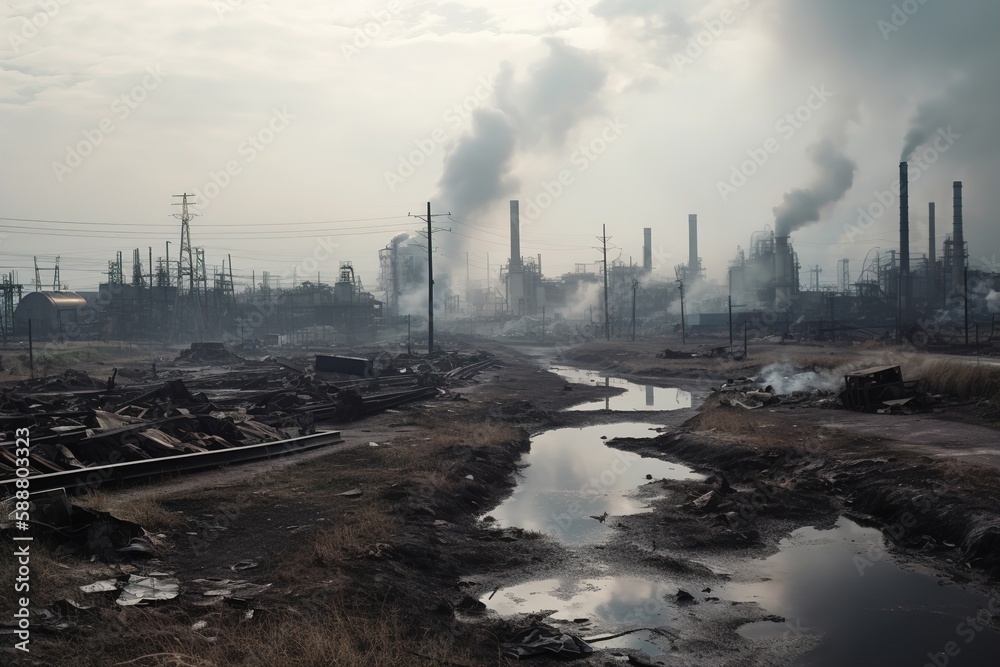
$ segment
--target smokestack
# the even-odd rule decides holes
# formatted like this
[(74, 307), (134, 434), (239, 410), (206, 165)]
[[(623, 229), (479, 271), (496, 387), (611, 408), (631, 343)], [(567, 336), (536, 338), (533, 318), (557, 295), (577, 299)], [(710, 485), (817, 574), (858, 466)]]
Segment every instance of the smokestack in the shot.
[(791, 265), (791, 261), (787, 235), (775, 237), (774, 264), (774, 278), (775, 282), (774, 303), (775, 308), (787, 307), (789, 300)]
[(936, 224), (936, 204), (930, 201), (928, 214), (929, 216), (928, 221), (929, 246), (928, 253), (928, 300), (929, 308), (931, 311), (936, 303), (936, 232), (935, 228)]
[(521, 261), (519, 237), (519, 200), (510, 200), (510, 242), (511, 246), (510, 255), (510, 268), (521, 267)]
[(643, 266), (644, 270), (648, 271), (652, 270), (652, 259), (651, 236), (651, 228), (644, 228), (643, 232), (644, 234), (643, 257)]
[(689, 281), (697, 280), (700, 275), (700, 263), (698, 255), (698, 237), (697, 214), (689, 214), (689, 252), (688, 275)]
[(962, 181), (953, 182), (954, 202), (953, 263), (952, 291), (958, 293), (961, 289), (964, 293), (965, 251), (964, 242), (962, 188)]
[(910, 285), (909, 225), (908, 208), (908, 164), (902, 161), (899, 165), (900, 193), (900, 249), (899, 289), (900, 311), (903, 318), (908, 318), (911, 304)]

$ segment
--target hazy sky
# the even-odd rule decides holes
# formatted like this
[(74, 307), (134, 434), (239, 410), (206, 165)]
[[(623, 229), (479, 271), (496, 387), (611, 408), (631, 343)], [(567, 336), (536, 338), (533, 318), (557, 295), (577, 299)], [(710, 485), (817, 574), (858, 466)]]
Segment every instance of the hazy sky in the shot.
[[(1000, 137), (993, 124), (1000, 91), (1000, 4), (992, 0), (715, 0), (611, 0), (334, 3), (302, 0), (13, 1), (4, 3), (0, 45), (0, 271), (17, 270), (23, 284), (32, 281), (31, 256), (48, 268), (60, 254), (63, 280), (76, 290), (94, 288), (119, 249), (131, 274), (132, 248), (176, 258), (179, 238), (175, 193), (197, 192), (192, 242), (205, 248), (210, 273), (231, 252), (238, 283), (252, 272), (331, 278), (341, 260), (351, 260), (370, 290), (376, 285), (377, 253), (394, 235), (417, 227), (406, 213), (451, 212), (454, 219), (436, 218), (439, 261), (453, 260), (464, 278), (467, 251), (473, 278), (507, 257), (508, 199), (521, 199), (523, 255), (542, 254), (545, 273), (552, 276), (597, 259), (595, 238), (606, 223), (616, 257), (641, 262), (642, 227), (653, 227), (654, 264), (667, 276), (687, 256), (687, 213), (699, 213), (701, 252), (709, 276), (724, 282), (727, 265), (752, 234), (797, 209), (792, 236), (803, 267), (819, 264), (832, 282), (838, 258), (849, 258), (855, 278), (868, 251), (898, 246), (898, 206), (889, 193), (909, 133), (917, 145), (910, 189), (913, 256), (927, 253), (927, 201), (937, 201), (939, 238), (951, 230), (951, 181), (964, 180), (966, 233), (972, 264), (1000, 268), (1000, 239), (994, 230)], [(875, 214), (859, 223), (859, 207)]]

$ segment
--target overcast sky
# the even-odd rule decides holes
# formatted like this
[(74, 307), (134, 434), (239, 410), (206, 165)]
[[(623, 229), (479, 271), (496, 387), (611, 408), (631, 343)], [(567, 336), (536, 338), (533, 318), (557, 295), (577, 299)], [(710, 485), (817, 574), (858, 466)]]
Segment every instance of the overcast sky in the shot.
[[(341, 260), (351, 260), (370, 290), (376, 285), (377, 253), (394, 235), (417, 227), (407, 213), (452, 212), (435, 220), (438, 253), (464, 278), (467, 251), (473, 278), (507, 258), (508, 199), (521, 200), (523, 255), (543, 254), (543, 270), (551, 277), (597, 259), (596, 238), (606, 223), (615, 257), (641, 262), (642, 227), (653, 228), (654, 263), (666, 277), (687, 256), (687, 214), (699, 214), (702, 257), (709, 276), (722, 281), (738, 247), (782, 215), (804, 266), (821, 265), (823, 282), (834, 281), (837, 259), (849, 258), (855, 279), (869, 250), (898, 248), (898, 205), (891, 193), (881, 216), (878, 192), (890, 190), (909, 134), (916, 148), (911, 165), (911, 243), (915, 259), (927, 252), (927, 202), (937, 201), (939, 238), (951, 230), (952, 180), (964, 180), (966, 233), (972, 266), (1000, 267), (1000, 241), (996, 229), (999, 134), (993, 124), (1000, 92), (1000, 4), (992, 0), (714, 0), (611, 0), (334, 3), (302, 0), (11, 1), (4, 4), (0, 48), (0, 271), (17, 270), (23, 284), (32, 281), (31, 256), (48, 268), (60, 254), (63, 280), (73, 289), (93, 289), (119, 250), (129, 276), (133, 248), (175, 259), (180, 235), (174, 193), (198, 193), (191, 239), (205, 248), (209, 271), (231, 253), (237, 281), (249, 280), (251, 272), (331, 278)], [(858, 224), (860, 207), (876, 214)]]

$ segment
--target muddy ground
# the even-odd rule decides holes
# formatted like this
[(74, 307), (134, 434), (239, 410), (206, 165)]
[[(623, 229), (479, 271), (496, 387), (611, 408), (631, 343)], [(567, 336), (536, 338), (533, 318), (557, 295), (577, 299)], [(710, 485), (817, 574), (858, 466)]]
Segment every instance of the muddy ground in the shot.
[[(634, 627), (665, 627), (657, 639), (669, 652), (662, 665), (791, 665), (820, 641), (815, 635), (787, 633), (777, 641), (752, 641), (736, 632), (748, 622), (781, 622), (760, 605), (712, 596), (750, 562), (774, 554), (788, 533), (805, 526), (832, 527), (841, 516), (884, 530), (893, 559), (995, 597), (1000, 591), (1000, 437), (986, 410), (968, 403), (918, 417), (852, 414), (837, 410), (780, 406), (751, 412), (721, 407), (709, 388), (789, 354), (787, 348), (763, 350), (748, 361), (657, 359), (658, 344), (612, 345), (593, 342), (567, 349), (518, 346), (454, 339), (445, 345), (488, 348), (500, 357), (503, 367), (486, 371), (456, 390), (462, 400), (431, 400), (339, 427), (346, 443), (293, 460), (243, 466), (91, 495), (82, 501), (141, 523), (155, 534), (160, 556), (152, 563), (106, 565), (56, 553), (38, 561), (36, 604), (41, 607), (65, 597), (94, 603), (95, 609), (72, 613), (67, 630), (36, 634), (28, 658), (4, 648), (4, 656), (25, 664), (134, 665), (398, 665), (421, 664), (503, 665), (499, 644), (515, 630), (541, 619), (579, 636), (594, 638), (616, 631), (590, 619), (506, 617), (480, 612), (472, 602), (525, 582), (554, 577), (633, 576), (661, 583), (661, 607), (636, 610), (629, 620)], [(661, 427), (652, 439), (613, 441), (611, 446), (691, 466), (704, 480), (650, 480), (637, 490), (653, 511), (606, 519), (613, 533), (607, 543), (571, 548), (546, 535), (479, 521), (514, 490), (531, 433), (565, 427), (622, 422), (652, 421)], [(693, 392), (692, 409), (642, 413), (565, 412), (566, 407), (605, 396), (605, 388), (567, 383), (541, 368), (556, 358), (581, 367), (598, 368)], [(169, 572), (183, 584), (180, 598), (146, 608), (119, 608), (110, 599), (80, 593), (76, 586), (123, 572)], [(619, 648), (595, 652), (585, 664), (655, 663), (634, 650)], [(795, 349), (803, 362), (844, 352), (818, 347)], [(227, 601), (203, 593), (235, 586)], [(882, 350), (865, 351), (861, 360), (885, 360)], [(0, 578), (6, 596), (13, 576), (8, 566)], [(694, 601), (677, 600), (679, 588), (694, 594)], [(267, 587), (246, 589), (232, 579)], [(919, 429), (909, 429), (906, 419), (919, 419)], [(359, 488), (360, 498), (338, 495)]]

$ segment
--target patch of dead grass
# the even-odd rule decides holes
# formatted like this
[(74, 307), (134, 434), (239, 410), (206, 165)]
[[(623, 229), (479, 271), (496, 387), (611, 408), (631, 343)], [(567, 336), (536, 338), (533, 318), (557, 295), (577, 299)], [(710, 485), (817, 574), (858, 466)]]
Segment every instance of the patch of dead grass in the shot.
[(1000, 403), (1000, 366), (983, 364), (978, 365), (970, 361), (959, 361), (937, 360), (922, 365), (919, 371), (934, 393), (946, 393), (964, 400), (984, 399)]
[(187, 522), (179, 515), (166, 509), (155, 500), (147, 497), (123, 496), (117, 494), (96, 490), (75, 499), (75, 503), (83, 507), (99, 511), (107, 512), (116, 518), (135, 523), (150, 531), (163, 531), (184, 529), (188, 526)]
[(370, 502), (346, 513), (333, 525), (320, 531), (316, 536), (306, 556), (313, 564), (323, 566), (363, 557), (379, 544), (389, 542), (395, 533), (395, 522), (390, 513), (390, 506), (381, 502)]
[(753, 411), (723, 406), (712, 406), (706, 408), (686, 423), (694, 431), (708, 431), (712, 430), (722, 433), (736, 435), (748, 435), (758, 433), (762, 427), (766, 427), (770, 425), (767, 419), (757, 411)]
[(78, 557), (71, 557), (72, 569), (63, 564), (60, 559), (36, 542), (30, 548), (29, 583), (30, 589), (27, 593), (14, 591), (15, 580), (18, 575), (19, 564), (15, 555), (15, 545), (11, 542), (0, 542), (0, 609), (12, 610), (16, 608), (16, 603), (20, 597), (29, 597), (34, 605), (43, 605), (59, 599), (67, 598), (76, 599), (80, 598), (79, 585), (92, 582), (94, 574), (91, 569), (99, 570), (98, 576), (105, 571), (102, 567), (80, 569)]
[(421, 664), (500, 665), (500, 660), (483, 661), (484, 632), (473, 630), (477, 637), (434, 634), (414, 629), (399, 610), (356, 601), (341, 593), (330, 595), (316, 593), (296, 602), (295, 608), (267, 611), (258, 619), (245, 620), (240, 612), (210, 612), (201, 618), (209, 624), (200, 630), (191, 629), (196, 617), (171, 612), (171, 607), (101, 609), (95, 625), (104, 630), (78, 637), (61, 636), (33, 648), (50, 664), (151, 667), (230, 667), (240, 666), (325, 667), (331, 665), (347, 667), (384, 667)]

